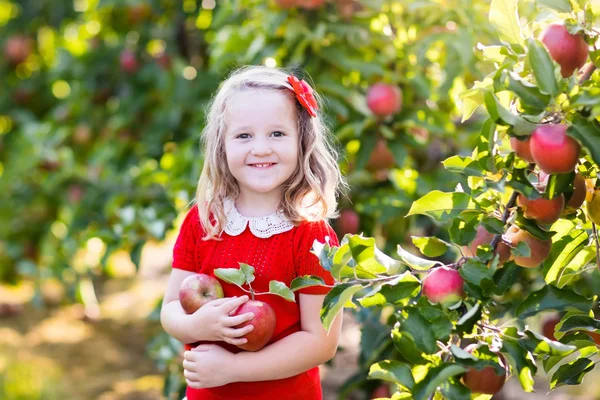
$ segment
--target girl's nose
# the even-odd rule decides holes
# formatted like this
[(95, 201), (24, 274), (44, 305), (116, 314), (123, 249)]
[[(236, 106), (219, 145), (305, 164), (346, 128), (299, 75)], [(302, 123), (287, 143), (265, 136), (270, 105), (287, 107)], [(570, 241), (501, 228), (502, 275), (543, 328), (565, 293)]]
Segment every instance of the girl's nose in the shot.
[(251, 154), (254, 155), (268, 155), (272, 153), (272, 151), (271, 147), (267, 141), (258, 139), (253, 144), (253, 146), (251, 150)]

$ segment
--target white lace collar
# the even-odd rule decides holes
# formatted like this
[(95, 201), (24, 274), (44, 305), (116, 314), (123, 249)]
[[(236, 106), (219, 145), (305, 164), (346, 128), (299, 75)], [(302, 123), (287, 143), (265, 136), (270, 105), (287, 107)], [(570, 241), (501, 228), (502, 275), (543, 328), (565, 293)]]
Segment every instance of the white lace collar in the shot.
[(225, 213), (227, 218), (227, 222), (223, 231), (232, 236), (236, 236), (242, 233), (249, 224), (250, 231), (257, 237), (262, 238), (268, 238), (276, 234), (282, 233), (291, 230), (294, 226), (285, 216), (281, 210), (267, 216), (261, 217), (247, 217), (240, 214), (236, 208), (233, 200), (230, 199), (225, 201)]

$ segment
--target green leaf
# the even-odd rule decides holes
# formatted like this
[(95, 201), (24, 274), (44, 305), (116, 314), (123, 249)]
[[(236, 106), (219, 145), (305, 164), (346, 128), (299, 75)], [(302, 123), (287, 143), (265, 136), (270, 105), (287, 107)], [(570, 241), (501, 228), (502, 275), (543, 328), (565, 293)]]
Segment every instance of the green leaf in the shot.
[(393, 360), (385, 360), (372, 365), (371, 365), (368, 376), (368, 379), (374, 379), (387, 381), (402, 385), (410, 391), (414, 385), (414, 380), (411, 369), (408, 365), (402, 362)]
[(538, 372), (530, 352), (523, 348), (515, 338), (519, 337), (519, 333), (515, 327), (510, 327), (505, 329), (502, 344), (502, 352), (506, 357), (511, 365), (513, 371), (523, 387), (524, 391), (529, 392), (533, 392), (533, 387), (534, 383), (533, 376)]
[(246, 278), (244, 274), (241, 270), (234, 268), (219, 268), (214, 270), (214, 275), (226, 282), (240, 286), (240, 287), (246, 283)]
[(535, 354), (539, 355), (560, 356), (564, 357), (572, 353), (577, 350), (576, 346), (564, 344), (560, 342), (551, 340), (542, 335), (528, 329), (524, 332), (527, 337), (520, 340), (520, 344), (526, 349)]
[(413, 364), (424, 364), (428, 362), (423, 356), (423, 352), (416, 344), (413, 340), (410, 334), (401, 331), (397, 328), (392, 329), (392, 337), (394, 344), (394, 346), (406, 360)]
[(538, 39), (529, 39), (528, 50), (528, 60), (532, 68), (533, 73), (541, 92), (555, 97), (560, 93), (555, 73), (555, 65), (543, 44)]
[(552, 377), (550, 386), (551, 390), (564, 385), (579, 385), (582, 381), (585, 374), (593, 369), (595, 365), (594, 361), (588, 358), (580, 358), (570, 363), (560, 366)]
[(438, 351), (436, 343), (436, 339), (430, 323), (420, 312), (420, 309), (416, 307), (406, 307), (402, 312), (401, 318), (399, 316), (400, 331), (409, 335), (416, 345), (426, 354), (432, 354)]
[(295, 302), (295, 296), (293, 291), (291, 290), (282, 282), (274, 280), (269, 281), (269, 293), (280, 296), (281, 297), (288, 301)]
[(442, 163), (446, 169), (452, 172), (462, 173), (469, 176), (486, 176), (485, 171), (481, 166), (478, 161), (474, 160), (470, 157), (452, 156), (442, 162)]
[(457, 364), (443, 363), (438, 366), (429, 369), (425, 378), (416, 384), (413, 390), (413, 395), (415, 400), (427, 400), (431, 394), (435, 392), (438, 386), (445, 382), (452, 377), (463, 373), (467, 371), (467, 367)]
[(600, 333), (600, 321), (585, 315), (575, 315), (569, 317), (565, 320), (562, 323), (558, 328), (558, 331), (563, 332), (567, 332), (575, 330), (583, 330), (592, 332), (596, 332)]
[(328, 332), (337, 314), (352, 297), (357, 292), (363, 288), (363, 285), (355, 284), (345, 283), (337, 285), (331, 290), (329, 291), (324, 300), (320, 315), (321, 320), (324, 327)]
[(407, 271), (393, 279), (388, 281), (377, 283), (372, 290), (359, 300), (360, 304), (364, 307), (369, 307), (387, 304), (400, 305), (406, 305), (409, 299), (415, 296), (420, 292), (421, 284), (417, 278), (408, 271)]
[(359, 235), (349, 235), (349, 246), (352, 257), (356, 262), (358, 266), (371, 273), (374, 277), (380, 274), (388, 272), (388, 268), (395, 266), (398, 262), (392, 259), (376, 249), (375, 240), (374, 238), (366, 238)]
[(535, 2), (538, 7), (548, 7), (563, 13), (569, 13), (573, 10), (571, 4), (569, 0), (536, 0)]
[(405, 250), (399, 245), (397, 245), (397, 252), (403, 262), (410, 266), (411, 268), (416, 270), (423, 271), (428, 270), (437, 265), (441, 265), (442, 263), (438, 261), (424, 259), (414, 255)]
[(577, 114), (573, 118), (572, 125), (568, 127), (567, 134), (577, 140), (581, 144), (583, 148), (592, 158), (597, 165), (600, 165), (600, 125), (595, 121), (590, 121)]
[(430, 257), (438, 257), (446, 253), (452, 246), (448, 243), (436, 237), (421, 237), (411, 236), (412, 242), (425, 256)]
[(511, 71), (504, 70), (502, 76), (502, 77), (505, 82), (505, 87), (520, 97), (523, 105), (528, 106), (540, 111), (546, 108), (552, 98), (548, 95), (542, 94), (538, 88), (538, 87), (527, 81), (517, 74)]
[(536, 125), (513, 113), (506, 109), (499, 101), (495, 94), (490, 89), (484, 92), (484, 97), (486, 108), (493, 122), (503, 125), (512, 127), (516, 136), (529, 135), (535, 129)]
[(557, 232), (553, 237), (553, 243), (550, 255), (544, 262), (544, 278), (547, 283), (552, 283), (558, 287), (563, 287), (568, 281), (561, 279), (564, 271), (568, 268), (572, 277), (577, 268), (581, 269), (585, 264), (580, 263), (573, 265), (572, 260), (577, 256), (587, 243), (589, 238), (587, 233), (583, 230), (577, 229), (574, 221), (560, 220), (553, 226), (553, 230)]
[(450, 193), (434, 190), (417, 200), (413, 202), (407, 216), (420, 214), (421, 215), (426, 215), (442, 223), (448, 223), (455, 219), (462, 212), (466, 210), (475, 210), (478, 208), (476, 204), (468, 194), (460, 192), (450, 192)]
[(255, 279), (255, 274), (254, 276), (255, 269), (251, 266), (247, 264), (243, 263), (239, 263), (240, 267), (240, 269), (243, 273), (245, 277), (247, 283), (252, 283)]
[(326, 284), (322, 278), (317, 276), (306, 275), (294, 278), (290, 284), (290, 290), (295, 291), (309, 287), (318, 286), (326, 286)]
[(489, 21), (498, 33), (501, 40), (510, 44), (523, 44), (523, 39), (521, 35), (517, 6), (517, 0), (492, 0), (489, 13)]
[(331, 272), (332, 276), (336, 281), (340, 281), (340, 274), (343, 268), (347, 266), (352, 257), (350, 247), (347, 243), (342, 245), (336, 250), (332, 258), (331, 263)]
[(530, 293), (517, 307), (515, 312), (519, 319), (523, 319), (537, 314), (543, 311), (552, 309), (558, 311), (562, 311), (576, 309), (585, 312), (589, 312), (592, 305), (592, 301), (576, 293), (568, 288), (559, 288), (552, 285), (548, 285), (535, 292)]
[(478, 302), (465, 314), (457, 321), (456, 326), (456, 330), (458, 334), (467, 333), (471, 333), (476, 323), (480, 320), (482, 315), (482, 311), (480, 307), (480, 303)]
[(332, 250), (328, 243), (322, 243), (317, 240), (315, 240), (311, 249), (311, 253), (315, 254), (319, 259), (321, 265), (326, 271), (331, 271), (332, 265), (330, 258), (331, 252)]

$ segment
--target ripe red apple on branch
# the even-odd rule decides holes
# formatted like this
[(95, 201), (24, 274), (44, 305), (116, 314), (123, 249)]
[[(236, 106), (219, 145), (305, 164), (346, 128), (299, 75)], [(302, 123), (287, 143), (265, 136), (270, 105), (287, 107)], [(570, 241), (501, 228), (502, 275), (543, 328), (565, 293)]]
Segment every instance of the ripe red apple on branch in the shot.
[[(462, 378), (464, 385), (470, 389), (473, 393), (484, 394), (490, 394), (492, 395), (498, 393), (504, 385), (508, 372), (508, 365), (502, 355), (498, 354), (500, 366), (504, 368), (504, 374), (499, 375), (493, 366), (486, 366), (479, 370), (472, 367), (464, 374)], [(476, 345), (469, 345), (464, 349), (470, 353), (476, 349)]]
[(379, 83), (369, 87), (367, 95), (367, 105), (374, 115), (381, 117), (386, 117), (400, 111), (402, 106), (402, 92), (397, 86)]
[(343, 236), (346, 234), (355, 234), (359, 232), (360, 226), (360, 218), (357, 212), (351, 209), (345, 209), (340, 212), (339, 218), (335, 221), (334, 225), (339, 236)]
[(523, 211), (523, 215), (528, 219), (532, 219), (542, 224), (551, 224), (555, 222), (560, 218), (565, 206), (564, 194), (561, 194), (551, 199), (547, 199), (542, 197), (535, 199), (530, 199), (520, 193), (517, 199), (517, 203)]
[(528, 245), (530, 249), (530, 256), (517, 256), (511, 255), (517, 265), (528, 268), (535, 268), (549, 256), (552, 244), (552, 240), (542, 240), (535, 237), (528, 232), (515, 226), (511, 226), (504, 236), (511, 242), (513, 247), (516, 247), (522, 241)]
[(10, 64), (17, 65), (25, 61), (33, 51), (34, 44), (33, 40), (23, 35), (15, 35), (7, 39), (4, 44), (4, 55)]
[[(480, 245), (489, 244), (490, 245), (495, 235), (489, 232), (483, 225), (479, 225), (476, 229), (476, 235), (472, 242), (470, 242), (468, 246), (463, 247), (463, 252), (465, 256), (469, 257), (473, 257), (477, 255), (477, 247)], [(499, 255), (499, 265), (501, 265), (505, 262), (510, 258), (510, 248), (504, 242), (499, 242), (494, 253)]]
[(464, 286), (464, 281), (458, 271), (448, 267), (444, 266), (433, 269), (423, 280), (422, 291), (423, 295), (427, 297), (430, 302), (435, 303), (439, 303), (446, 307), (454, 304), (465, 297)]
[(589, 48), (582, 34), (570, 34), (567, 27), (562, 24), (553, 24), (546, 27), (543, 31), (540, 37), (540, 41), (546, 46), (551, 57), (555, 61), (561, 66), (561, 74), (564, 78), (571, 76), (574, 72), (579, 70), (584, 65), (588, 58)]
[(510, 144), (517, 156), (528, 162), (535, 162), (531, 153), (530, 143), (530, 139), (528, 136), (525, 140), (521, 140), (515, 137), (510, 137)]
[(548, 174), (561, 173), (567, 173), (573, 171), (578, 161), (581, 148), (578, 142), (566, 134), (567, 130), (567, 125), (561, 124), (545, 124), (537, 127), (531, 135), (530, 142), (530, 147), (532, 156), (535, 162), (540, 169)]

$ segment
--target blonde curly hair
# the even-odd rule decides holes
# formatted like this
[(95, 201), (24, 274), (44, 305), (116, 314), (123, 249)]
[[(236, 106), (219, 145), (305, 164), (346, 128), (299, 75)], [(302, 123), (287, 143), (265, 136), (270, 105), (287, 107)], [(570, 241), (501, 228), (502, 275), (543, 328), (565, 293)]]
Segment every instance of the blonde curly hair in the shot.
[[(278, 207), (290, 221), (296, 225), (305, 220), (314, 220), (336, 218), (338, 214), (337, 207), (337, 196), (347, 185), (337, 164), (338, 153), (329, 140), (330, 134), (319, 113), (313, 118), (297, 101), (291, 85), (287, 80), (289, 73), (282, 69), (262, 66), (246, 66), (233, 71), (221, 86), (207, 107), (206, 124), (202, 134), (201, 146), (204, 153), (204, 164), (197, 188), (195, 199), (198, 209), (201, 223), (206, 234), (203, 240), (218, 239), (226, 223), (224, 204), (227, 199), (237, 199), (240, 193), (238, 184), (228, 168), (223, 168), (227, 163), (224, 139), (227, 125), (226, 116), (227, 106), (236, 92), (255, 89), (262, 90), (278, 90), (289, 96), (297, 106), (295, 110), (299, 134), (299, 157), (298, 168), (284, 184), (283, 197)], [(319, 104), (321, 99), (315, 91), (314, 96)]]

